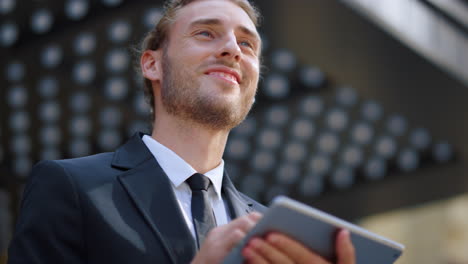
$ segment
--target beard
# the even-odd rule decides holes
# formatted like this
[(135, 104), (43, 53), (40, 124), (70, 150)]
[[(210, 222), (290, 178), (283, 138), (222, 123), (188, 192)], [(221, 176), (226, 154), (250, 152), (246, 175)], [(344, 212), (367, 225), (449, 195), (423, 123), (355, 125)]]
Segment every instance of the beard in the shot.
[[(241, 123), (245, 119), (253, 104), (255, 95), (257, 89), (246, 89), (245, 91), (236, 102), (228, 102), (221, 100), (215, 96), (209, 96), (202, 92), (202, 88), (199, 80), (193, 76), (193, 72), (189, 71), (184, 65), (174, 65), (175, 63), (168, 58), (167, 52), (163, 52), (162, 62), (163, 76), (161, 95), (162, 99), (162, 104), (166, 112), (183, 120), (191, 122), (212, 130), (230, 130)], [(217, 61), (212, 64), (229, 66), (223, 61)]]

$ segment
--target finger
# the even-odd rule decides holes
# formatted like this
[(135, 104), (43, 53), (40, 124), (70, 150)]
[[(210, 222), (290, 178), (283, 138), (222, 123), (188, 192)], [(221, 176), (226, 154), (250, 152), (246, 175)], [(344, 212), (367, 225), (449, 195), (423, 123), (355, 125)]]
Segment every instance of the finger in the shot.
[(257, 254), (261, 256), (269, 262), (267, 263), (279, 263), (283, 264), (294, 263), (292, 260), (281, 251), (269, 244), (264, 240), (259, 238), (254, 238), (249, 241), (249, 242), (246, 247), (251, 249)]
[(237, 228), (243, 231), (244, 232), (248, 232), (258, 221), (262, 216), (258, 213), (251, 213), (251, 214), (241, 217), (238, 218), (234, 220), (225, 226), (231, 229)]
[(338, 233), (336, 241), (336, 247), (338, 260), (338, 264), (354, 264), (356, 263), (355, 256), (355, 250), (350, 237), (350, 234), (348, 230), (342, 230)]
[(235, 246), (238, 242), (244, 238), (246, 234), (256, 223), (260, 219), (262, 215), (258, 213), (254, 213), (238, 218), (227, 224), (213, 229), (209, 233), (207, 239), (214, 240), (218, 240), (224, 242), (227, 248), (231, 248)]
[(267, 235), (266, 239), (269, 243), (275, 247), (280, 250), (296, 263), (304, 263), (325, 264), (330, 264), (326, 260), (314, 252), (304, 246), (300, 243), (284, 235), (277, 233), (272, 233)]
[(251, 212), (253, 213), (249, 213), (248, 216), (252, 221), (256, 222), (261, 219), (263, 215), (261, 213), (257, 212)]
[(246, 247), (242, 249), (242, 256), (246, 259), (246, 263), (251, 264), (268, 264), (267, 260), (265, 259), (253, 249), (249, 247)]
[(239, 229), (234, 229), (226, 235), (224, 235), (217, 240), (223, 242), (227, 243), (226, 244), (226, 248), (230, 250), (235, 246), (245, 237), (246, 233)]

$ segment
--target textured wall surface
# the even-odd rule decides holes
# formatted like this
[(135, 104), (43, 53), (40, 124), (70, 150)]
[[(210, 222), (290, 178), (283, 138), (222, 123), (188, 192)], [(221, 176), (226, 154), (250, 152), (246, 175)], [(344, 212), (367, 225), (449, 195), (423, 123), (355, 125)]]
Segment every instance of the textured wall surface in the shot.
[(463, 264), (468, 263), (468, 194), (464, 194), (453, 198), (406, 209), (399, 210), (365, 218), (359, 223), (364, 227), (377, 233), (388, 237), (405, 245), (406, 249), (403, 255), (396, 264), (412, 264), (416, 263), (435, 264)]

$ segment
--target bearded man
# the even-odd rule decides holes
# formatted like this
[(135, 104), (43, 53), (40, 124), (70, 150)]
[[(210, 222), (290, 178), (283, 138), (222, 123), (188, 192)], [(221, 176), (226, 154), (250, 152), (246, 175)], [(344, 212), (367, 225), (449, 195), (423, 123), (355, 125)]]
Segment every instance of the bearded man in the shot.
[[(28, 184), (25, 189), (17, 228), (9, 250), (9, 263), (65, 263), (69, 264), (88, 263), (219, 263), (258, 221), (265, 208), (236, 190), (224, 169), (222, 158), (229, 132), (245, 118), (253, 103), (258, 84), (260, 66), (261, 40), (256, 29), (258, 13), (247, 0), (173, 0), (168, 2), (164, 16), (145, 39), (140, 60), (141, 71), (145, 79), (145, 90), (153, 111), (153, 127), (151, 135), (137, 134), (113, 153), (105, 153), (77, 159), (40, 162), (33, 170)], [(241, 252), (248, 263), (329, 263), (299, 243), (281, 234), (273, 233), (266, 237), (252, 239)], [(354, 250), (347, 231), (342, 230), (336, 237), (337, 264), (355, 264)]]

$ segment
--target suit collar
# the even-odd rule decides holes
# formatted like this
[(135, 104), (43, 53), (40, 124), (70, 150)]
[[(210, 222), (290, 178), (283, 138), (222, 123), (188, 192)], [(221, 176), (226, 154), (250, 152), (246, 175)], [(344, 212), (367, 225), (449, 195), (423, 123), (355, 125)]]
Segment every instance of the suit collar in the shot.
[(240, 194), (234, 186), (228, 175), (226, 171), (225, 171), (223, 179), (223, 185), (222, 190), (228, 203), (230, 213), (232, 219), (243, 216), (252, 212), (253, 212), (253, 204), (250, 202), (245, 200)]
[[(116, 150), (111, 165), (125, 171), (117, 177), (141, 214), (156, 235), (161, 241), (169, 257), (173, 263), (190, 263), (196, 252), (196, 244), (186, 224), (172, 188), (168, 178), (142, 140), (143, 133), (137, 133), (125, 144)], [(230, 179), (226, 172), (224, 172), (222, 188), (222, 192), (227, 202), (232, 219), (245, 215), (253, 211), (252, 203), (245, 200), (236, 189)]]
[(137, 166), (144, 161), (152, 157), (150, 152), (145, 145), (141, 139), (144, 134), (140, 132), (133, 135), (127, 142), (116, 150), (111, 164), (112, 166), (123, 169), (129, 169), (133, 168)]
[(164, 172), (158, 164), (141, 139), (142, 134), (138, 133), (115, 152), (112, 164), (112, 166), (126, 170), (117, 177), (142, 216), (162, 243), (169, 257), (173, 263), (189, 263), (192, 259), (196, 252), (196, 245), (183, 217), (168, 179)]

